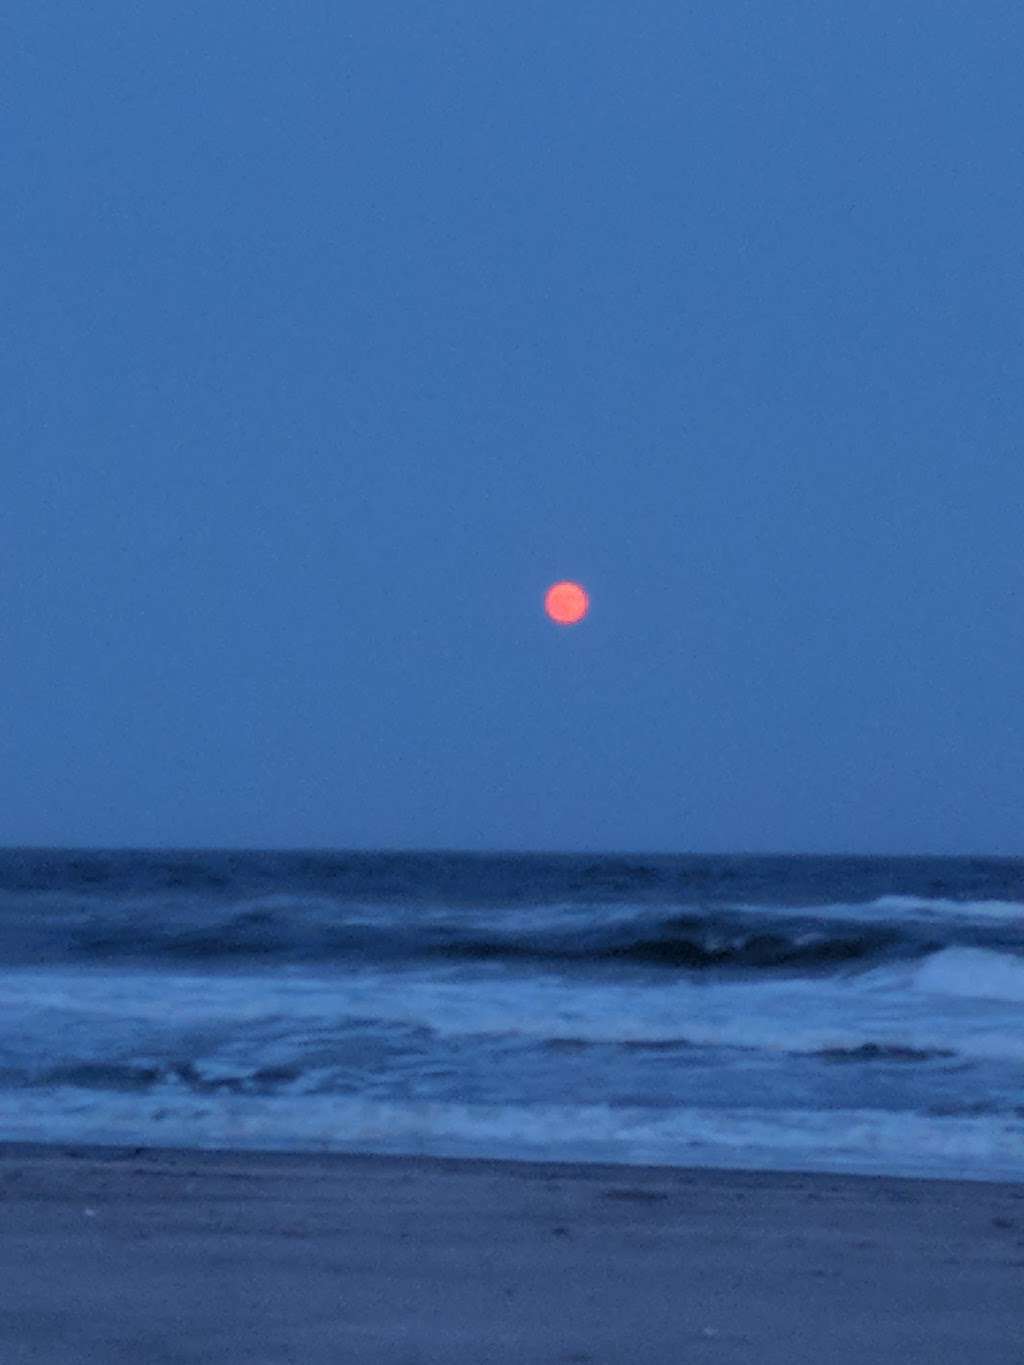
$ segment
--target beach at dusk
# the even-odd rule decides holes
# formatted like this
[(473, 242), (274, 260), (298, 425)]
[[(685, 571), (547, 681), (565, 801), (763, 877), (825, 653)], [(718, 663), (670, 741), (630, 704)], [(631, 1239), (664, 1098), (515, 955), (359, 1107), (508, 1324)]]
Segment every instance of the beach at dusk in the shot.
[(1024, 1185), (591, 1165), (6, 1145), (0, 1149), (3, 1236), (0, 1240), (0, 1356), (7, 1365), (199, 1365), (299, 1365), (510, 1365), (629, 1364), (804, 1365), (897, 1362), (901, 1365), (1020, 1365), (1024, 1248)]
[(545, 0), (176, 5), (7, 2), (4, 13), (0, 468), (0, 1365), (1024, 1365), (1024, 352), (1023, 5), (997, 0), (552, 5)]
[(1024, 1146), (1021, 930), (1024, 866), (1012, 859), (852, 859), (24, 850), (0, 853), (0, 1214), (0, 1359), (7, 1365), (277, 1365), (619, 1362), (818, 1362), (1019, 1365), (1024, 1277)]

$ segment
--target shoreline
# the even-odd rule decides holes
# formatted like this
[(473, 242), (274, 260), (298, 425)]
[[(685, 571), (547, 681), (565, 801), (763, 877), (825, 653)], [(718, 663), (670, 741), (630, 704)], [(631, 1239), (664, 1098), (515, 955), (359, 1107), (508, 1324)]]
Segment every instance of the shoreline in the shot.
[(1021, 1191), (1024, 1197), (1024, 1177), (977, 1175), (938, 1175), (926, 1172), (899, 1172), (701, 1164), (677, 1164), (605, 1161), (569, 1158), (521, 1158), (327, 1150), (279, 1147), (192, 1147), (175, 1145), (63, 1140), (20, 1140), (0, 1138), (0, 1170), (11, 1159), (57, 1160), (66, 1159), (116, 1163), (131, 1160), (199, 1160), (212, 1166), (239, 1162), (256, 1166), (285, 1162), (300, 1167), (304, 1165), (389, 1164), (396, 1166), (414, 1165), (465, 1174), (482, 1173), (554, 1177), (571, 1170), (575, 1179), (614, 1177), (627, 1173), (641, 1177), (684, 1177), (709, 1182), (751, 1179), (758, 1183), (790, 1180), (836, 1182), (889, 1182)]
[(1024, 1184), (892, 1176), (336, 1153), (218, 1150), (8, 1142), (0, 1144), (0, 1357), (6, 1365), (200, 1365), (307, 1364), (442, 1365), (669, 1362), (864, 1365), (945, 1365), (970, 1354), (989, 1365), (1020, 1365), (1024, 1325)]

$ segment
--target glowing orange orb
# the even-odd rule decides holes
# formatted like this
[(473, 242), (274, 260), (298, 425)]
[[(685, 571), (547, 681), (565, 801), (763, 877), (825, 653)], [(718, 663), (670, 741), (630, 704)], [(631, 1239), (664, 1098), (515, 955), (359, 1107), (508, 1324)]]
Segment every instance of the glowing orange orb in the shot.
[(583, 619), (589, 608), (589, 600), (588, 595), (582, 586), (572, 581), (561, 581), (552, 585), (546, 593), (544, 603), (545, 610), (551, 620), (561, 625), (572, 625)]

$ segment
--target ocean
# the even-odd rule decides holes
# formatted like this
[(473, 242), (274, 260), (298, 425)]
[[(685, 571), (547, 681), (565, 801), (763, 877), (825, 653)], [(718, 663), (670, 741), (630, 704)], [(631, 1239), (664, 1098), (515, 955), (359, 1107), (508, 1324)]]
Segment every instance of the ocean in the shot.
[(841, 857), (498, 855), (413, 853), (2, 850), (0, 863), (0, 1140), (464, 1156), (1024, 1179), (1024, 860)]

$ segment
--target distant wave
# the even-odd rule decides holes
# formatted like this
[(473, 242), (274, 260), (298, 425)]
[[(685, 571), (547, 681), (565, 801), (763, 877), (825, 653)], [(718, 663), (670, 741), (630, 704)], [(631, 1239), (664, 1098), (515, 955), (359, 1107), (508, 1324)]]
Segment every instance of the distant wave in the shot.
[(620, 926), (572, 938), (534, 935), (519, 939), (477, 937), (436, 946), (428, 951), (450, 958), (527, 960), (552, 963), (628, 964), (693, 970), (726, 969), (816, 968), (870, 963), (895, 957), (917, 957), (935, 949), (937, 945), (913, 940), (895, 930), (865, 930), (861, 925), (846, 931), (805, 928), (801, 931), (781, 925), (743, 929), (718, 917), (706, 920), (689, 917), (636, 925), (631, 931)]
[(674, 912), (639, 905), (591, 906), (546, 904), (511, 908), (454, 908), (441, 905), (354, 905), (323, 897), (283, 894), (242, 901), (148, 897), (96, 902), (49, 894), (42, 897), (7, 897), (0, 901), (0, 960), (8, 962), (110, 964), (136, 962), (179, 969), (186, 965), (374, 965), (447, 961), (562, 970), (627, 968), (694, 973), (820, 973), (862, 971), (888, 963), (918, 960), (955, 948), (1024, 956), (1024, 920), (1006, 906), (997, 914), (990, 903), (983, 916), (966, 907), (967, 918), (909, 898), (891, 897), (872, 906), (823, 906), (816, 910), (757, 906), (697, 908)]
[(863, 1063), (874, 1061), (919, 1062), (957, 1056), (955, 1050), (942, 1048), (917, 1048), (899, 1044), (862, 1043), (854, 1046), (823, 1048), (812, 1054), (826, 1061)]
[(716, 969), (807, 969), (864, 965), (892, 958), (921, 956), (941, 946), (892, 931), (855, 929), (845, 932), (765, 930), (671, 921), (625, 929), (621, 926), (554, 933), (499, 934), (462, 925), (412, 927), (347, 925), (307, 926), (281, 915), (252, 911), (207, 926), (182, 929), (169, 926), (107, 925), (80, 931), (74, 937), (74, 957), (102, 961), (130, 958), (187, 962), (238, 960), (342, 963), (346, 961), (440, 959), (544, 965), (628, 965), (696, 971)]

